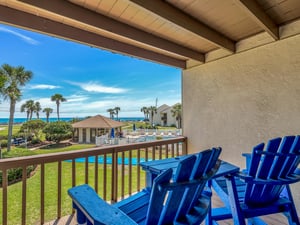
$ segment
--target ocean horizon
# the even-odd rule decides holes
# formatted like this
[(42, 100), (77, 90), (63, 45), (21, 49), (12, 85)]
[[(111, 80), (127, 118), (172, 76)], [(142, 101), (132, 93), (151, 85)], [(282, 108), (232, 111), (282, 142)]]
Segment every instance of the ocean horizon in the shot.
[[(125, 122), (128, 121), (139, 121), (144, 120), (144, 117), (119, 117), (118, 120), (121, 121)], [(62, 117), (61, 119), (60, 117), (60, 121), (70, 121), (74, 119), (84, 119), (87, 117)], [(14, 123), (17, 124), (23, 123), (27, 121), (27, 118), (14, 118)], [(9, 118), (0, 118), (0, 124), (8, 124)], [(51, 118), (50, 116), (49, 120), (50, 122), (54, 122), (57, 121), (57, 118)], [(42, 120), (46, 122), (46, 118), (39, 118)], [(37, 119), (35, 118), (31, 119), (33, 120)]]

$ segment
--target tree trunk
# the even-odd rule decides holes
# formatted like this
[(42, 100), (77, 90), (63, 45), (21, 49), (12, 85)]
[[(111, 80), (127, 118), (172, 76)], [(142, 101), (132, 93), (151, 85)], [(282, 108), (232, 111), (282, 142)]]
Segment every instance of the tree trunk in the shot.
[(59, 113), (59, 104), (57, 104), (57, 110), (58, 122), (60, 120)]
[(11, 149), (11, 142), (12, 136), (13, 122), (14, 118), (15, 106), (16, 102), (13, 100), (11, 100), (10, 105), (10, 114), (9, 118), (8, 131), (8, 136), (7, 149), (8, 153)]

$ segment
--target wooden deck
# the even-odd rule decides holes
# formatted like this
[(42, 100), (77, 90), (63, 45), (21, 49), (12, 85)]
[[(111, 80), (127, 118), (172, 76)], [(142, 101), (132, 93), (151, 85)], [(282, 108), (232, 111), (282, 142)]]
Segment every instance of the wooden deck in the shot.
[[(267, 224), (270, 225), (279, 225), (277, 224), (284, 225), (288, 225), (288, 223), (286, 217), (280, 214), (278, 214), (274, 215), (266, 216), (262, 217)], [(72, 216), (67, 216), (63, 217), (58, 220), (53, 221), (45, 223), (44, 225), (76, 225), (76, 219), (75, 215), (70, 215)], [(222, 207), (222, 203), (218, 197), (214, 194), (212, 200), (213, 207)], [(219, 225), (232, 225), (234, 221), (230, 220), (219, 221)], [(204, 222), (200, 225), (204, 225), (206, 223)]]

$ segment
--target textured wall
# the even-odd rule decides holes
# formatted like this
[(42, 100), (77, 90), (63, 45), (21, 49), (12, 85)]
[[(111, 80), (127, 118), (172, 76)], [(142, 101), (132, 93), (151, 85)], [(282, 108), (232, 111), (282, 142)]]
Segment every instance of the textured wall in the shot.
[[(265, 142), (269, 139), (279, 136), (300, 134), (300, 35), (299, 35), (257, 48), (187, 70), (183, 71), (182, 85), (183, 93), (183, 134), (188, 137), (188, 149), (190, 153), (214, 146), (221, 146), (223, 150), (221, 158), (244, 168), (244, 158), (240, 155), (244, 152), (251, 152), (253, 146), (261, 142)], [(300, 184), (295, 184), (292, 188), (297, 207), (300, 213)]]
[(243, 165), (244, 163), (241, 153), (251, 151), (252, 146), (273, 137), (292, 134), (300, 134), (300, 35), (286, 39), (212, 62), (187, 70), (183, 71), (183, 131), (189, 140), (189, 150), (193, 151), (214, 146), (223, 146), (222, 158)]

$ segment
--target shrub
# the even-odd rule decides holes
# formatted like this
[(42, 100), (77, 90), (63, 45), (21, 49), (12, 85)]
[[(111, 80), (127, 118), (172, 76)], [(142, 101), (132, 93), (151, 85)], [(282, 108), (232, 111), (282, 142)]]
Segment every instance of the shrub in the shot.
[(41, 140), (39, 138), (36, 137), (31, 140), (31, 144), (34, 144), (32, 145), (37, 144), (41, 143)]
[[(8, 182), (8, 184), (12, 184), (17, 182), (21, 180), (22, 178), (22, 174), (23, 170), (20, 166), (20, 168), (15, 168), (7, 170)], [(36, 167), (36, 165), (31, 165), (26, 168), (26, 175), (28, 178), (35, 169)], [(0, 171), (0, 186), (2, 187), (3, 176), (2, 175), (2, 171)]]
[(25, 137), (26, 136), (31, 136), (32, 134), (36, 137), (40, 138), (40, 131), (46, 126), (46, 122), (45, 122), (41, 120), (37, 119), (38, 120), (30, 120), (22, 124), (19, 134), (20, 134)]
[(54, 141), (57, 143), (61, 142), (60, 141), (68, 139), (72, 137), (72, 127), (70, 123), (69, 122), (61, 121), (57, 121), (47, 124), (47, 125), (43, 130), (43, 131), (46, 135), (46, 140), (53, 141)]
[(1, 147), (2, 149), (3, 147), (6, 148), (7, 146), (7, 138), (6, 140), (2, 140), (0, 141)]

